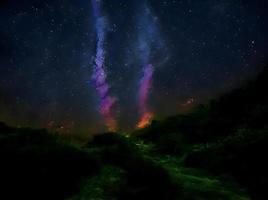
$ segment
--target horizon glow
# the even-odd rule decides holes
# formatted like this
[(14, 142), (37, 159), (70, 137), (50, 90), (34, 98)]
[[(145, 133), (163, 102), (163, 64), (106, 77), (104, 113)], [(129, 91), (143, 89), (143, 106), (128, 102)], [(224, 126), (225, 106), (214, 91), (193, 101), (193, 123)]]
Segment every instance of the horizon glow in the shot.
[(143, 76), (140, 82), (139, 95), (138, 101), (139, 105), (139, 109), (141, 116), (139, 121), (137, 125), (137, 128), (142, 128), (150, 124), (151, 121), (153, 117), (153, 113), (149, 110), (148, 102), (148, 98), (150, 90), (152, 87), (152, 81), (154, 70), (153, 65), (151, 64), (149, 64), (145, 66), (143, 70)]

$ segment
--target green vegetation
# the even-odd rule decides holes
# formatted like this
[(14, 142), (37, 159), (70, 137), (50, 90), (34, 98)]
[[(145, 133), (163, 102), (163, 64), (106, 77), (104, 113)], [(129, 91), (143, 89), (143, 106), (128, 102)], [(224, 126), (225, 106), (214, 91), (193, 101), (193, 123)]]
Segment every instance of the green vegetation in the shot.
[(96, 136), (94, 140), (82, 147), (76, 147), (63, 141), (57, 136), (48, 134), (43, 130), (19, 129), (10, 129), (10, 132), (3, 133), (3, 127), (0, 139), (2, 160), (7, 165), (1, 166), (1, 177), (5, 178), (1, 180), (5, 185), (5, 190), (10, 195), (8, 199), (13, 199), (23, 195), (29, 199), (48, 199), (52, 198), (73, 200), (84, 199), (151, 199), (205, 199), (240, 200), (248, 199), (244, 192), (239, 187), (229, 183), (230, 181), (225, 181), (201, 171), (186, 168), (182, 165), (184, 159), (180, 156), (159, 154), (159, 151), (153, 143), (149, 144), (137, 138), (128, 138), (118, 134), (113, 134), (109, 133)]
[(267, 171), (266, 156), (268, 140), (268, 93), (263, 92), (263, 88), (268, 84), (268, 73), (266, 70), (254, 81), (243, 87), (212, 101), (207, 105), (200, 105), (187, 114), (170, 117), (161, 121), (153, 121), (151, 125), (142, 130), (137, 130), (129, 136), (112, 133), (107, 133), (98, 135), (88, 142), (80, 141), (76, 145), (73, 140), (60, 137), (55, 134), (50, 134), (43, 130), (35, 130), (23, 128), (11, 128), (0, 122), (0, 154), (1, 158), (0, 173), (1, 190), (0, 199), (26, 199), (109, 200), (155, 199), (176, 200), (264, 200), (268, 199), (266, 188), (267, 184)]

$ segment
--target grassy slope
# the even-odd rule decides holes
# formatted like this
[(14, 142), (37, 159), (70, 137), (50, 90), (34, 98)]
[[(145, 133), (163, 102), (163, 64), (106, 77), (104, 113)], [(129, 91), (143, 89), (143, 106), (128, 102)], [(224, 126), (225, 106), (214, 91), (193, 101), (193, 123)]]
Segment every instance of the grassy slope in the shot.
[[(97, 137), (94, 142), (88, 145), (87, 150), (95, 155), (100, 155), (101, 159), (104, 164), (100, 174), (93, 178), (88, 180), (79, 194), (70, 199), (74, 200), (79, 199), (176, 199), (199, 200), (217, 199), (218, 200), (244, 200), (249, 199), (243, 190), (231, 181), (224, 180), (207, 174), (202, 171), (186, 168), (182, 166), (182, 158), (180, 157), (165, 155), (161, 155), (156, 152), (154, 144), (147, 144), (136, 138), (128, 138), (118, 135), (103, 135)], [(92, 198), (92, 191), (94, 191), (95, 196)]]

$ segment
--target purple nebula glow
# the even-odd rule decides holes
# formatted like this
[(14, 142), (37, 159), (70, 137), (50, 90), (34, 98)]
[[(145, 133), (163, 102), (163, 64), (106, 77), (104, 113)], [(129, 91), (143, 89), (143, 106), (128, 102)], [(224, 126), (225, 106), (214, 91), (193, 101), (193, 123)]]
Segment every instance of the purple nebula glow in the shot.
[(106, 77), (107, 77), (104, 67), (105, 59), (105, 50), (104, 45), (106, 33), (106, 27), (107, 25), (105, 16), (101, 16), (100, 7), (100, 1), (96, 0), (92, 0), (92, 4), (95, 18), (96, 18), (96, 27), (97, 41), (96, 56), (94, 62), (95, 62), (93, 68), (92, 80), (93, 84), (96, 89), (100, 99), (99, 111), (103, 118), (108, 129), (108, 130), (113, 131), (116, 129), (116, 121), (113, 117), (112, 114), (112, 110), (111, 112), (113, 106), (116, 101), (116, 98), (114, 97), (109, 96), (109, 90), (110, 86), (109, 85), (106, 81)]

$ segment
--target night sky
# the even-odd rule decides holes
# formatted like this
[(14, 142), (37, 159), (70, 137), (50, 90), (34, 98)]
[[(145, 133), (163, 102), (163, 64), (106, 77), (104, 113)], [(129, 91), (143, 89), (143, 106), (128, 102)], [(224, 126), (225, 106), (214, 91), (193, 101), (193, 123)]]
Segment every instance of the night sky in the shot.
[[(165, 0), (95, 0), (95, 8), (93, 0), (8, 0), (0, 2), (0, 120), (16, 126), (44, 127), (64, 132), (93, 133), (106, 130), (111, 123), (116, 130), (130, 130), (138, 126), (139, 121), (146, 117), (150, 118), (154, 116), (160, 118), (182, 112), (192, 106), (204, 102), (238, 86), (244, 81), (253, 76), (264, 66), (268, 55), (268, 2), (264, 0), (255, 1), (249, 0)], [(104, 62), (96, 63), (97, 58)], [(98, 77), (99, 70), (103, 70)]]

